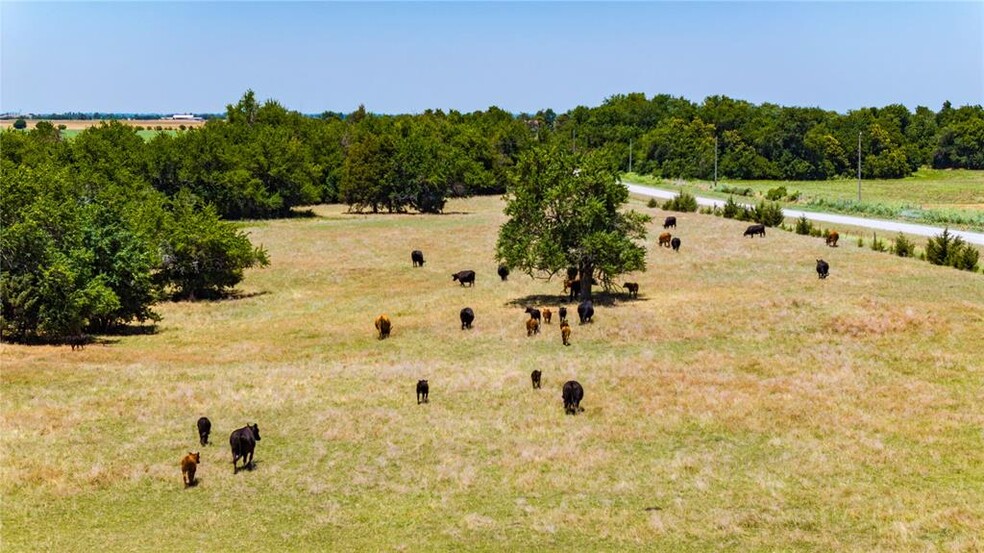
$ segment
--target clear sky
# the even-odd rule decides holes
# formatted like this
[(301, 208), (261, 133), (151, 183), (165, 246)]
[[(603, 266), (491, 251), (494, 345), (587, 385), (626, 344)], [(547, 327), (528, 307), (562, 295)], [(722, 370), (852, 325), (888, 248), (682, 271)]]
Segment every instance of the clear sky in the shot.
[(251, 87), (260, 99), (274, 98), (289, 108), (308, 113), (353, 111), (361, 103), (375, 113), (418, 113), (429, 108), (474, 111), (494, 105), (514, 113), (550, 107), (560, 113), (578, 105), (595, 106), (613, 94), (636, 92), (682, 96), (696, 102), (716, 93), (757, 103), (820, 107), (838, 111), (896, 103), (938, 109), (945, 99), (956, 105), (984, 103), (984, 1), (951, 3), (853, 2), (491, 2), (386, 3), (294, 2), (117, 2), (23, 3), (0, 0), (0, 112), (221, 112)]

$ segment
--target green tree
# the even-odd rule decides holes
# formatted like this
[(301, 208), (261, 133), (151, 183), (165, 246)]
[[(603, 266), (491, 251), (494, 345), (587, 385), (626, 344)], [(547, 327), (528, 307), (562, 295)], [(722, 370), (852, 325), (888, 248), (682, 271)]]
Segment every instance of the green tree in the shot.
[(508, 266), (520, 269), (535, 277), (548, 278), (569, 267), (576, 267), (582, 283), (581, 299), (591, 299), (591, 283), (597, 278), (607, 288), (618, 275), (627, 272), (645, 270), (645, 247), (637, 242), (646, 239), (645, 225), (651, 217), (632, 211), (623, 211), (622, 206), (628, 201), (628, 190), (618, 179), (617, 168), (609, 156), (569, 152), (566, 148), (553, 146), (538, 146), (521, 155), (505, 198), (507, 202), (505, 212), (510, 218), (500, 229), (496, 250), (496, 259)]
[(27, 128), (27, 124), (26, 120), (22, 118), (17, 118), (13, 124), (13, 128), (18, 130), (22, 130)]

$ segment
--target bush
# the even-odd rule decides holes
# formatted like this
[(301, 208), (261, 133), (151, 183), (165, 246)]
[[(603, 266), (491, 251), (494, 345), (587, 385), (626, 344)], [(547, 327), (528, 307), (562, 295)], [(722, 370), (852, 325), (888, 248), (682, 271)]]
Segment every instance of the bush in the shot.
[(60, 124), (56, 127), (60, 130), (65, 130), (67, 129), (67, 125), (63, 124)]
[(915, 250), (915, 244), (909, 240), (900, 232), (894, 241), (891, 252), (900, 257), (913, 257)]
[(857, 244), (858, 248), (862, 248), (864, 245), (863, 237), (861, 236), (859, 236), (857, 242)]
[(962, 270), (977, 271), (979, 252), (964, 241), (961, 237), (951, 235), (946, 228), (943, 233), (928, 240), (925, 254), (928, 261), (933, 264), (951, 266)]
[(647, 206), (650, 208), (658, 208), (659, 206), (659, 202), (655, 199), (657, 198), (649, 198), (651, 199), (647, 202)]
[(784, 217), (781, 205), (776, 202), (769, 202), (761, 201), (751, 214), (753, 220), (769, 227), (777, 227), (783, 223)]
[(22, 130), (26, 128), (27, 124), (26, 120), (22, 118), (17, 118), (13, 124), (13, 128), (18, 130)]
[(873, 233), (873, 239), (870, 247), (874, 251), (883, 252), (887, 250), (886, 246), (884, 241), (878, 239), (876, 233)]
[(796, 234), (803, 235), (811, 235), (814, 227), (810, 221), (803, 214), (797, 221), (795, 229)]
[(766, 196), (767, 199), (773, 201), (778, 201), (783, 199), (787, 194), (787, 189), (783, 186), (779, 186), (781, 187), (774, 188), (767, 191)]
[(822, 230), (818, 227), (813, 227), (810, 231), (810, 237), (820, 237), (825, 236), (831, 232), (827, 229)]
[(723, 217), (729, 219), (733, 219), (737, 218), (742, 209), (734, 200), (730, 195), (723, 208), (722, 213)]
[(695, 197), (685, 192), (681, 192), (678, 196), (664, 203), (663, 208), (665, 210), (681, 212), (696, 212), (698, 207), (697, 202)]
[(732, 194), (736, 194), (742, 196), (752, 196), (755, 192), (750, 188), (744, 188), (732, 187), (725, 185), (719, 185), (718, 190), (724, 193)]

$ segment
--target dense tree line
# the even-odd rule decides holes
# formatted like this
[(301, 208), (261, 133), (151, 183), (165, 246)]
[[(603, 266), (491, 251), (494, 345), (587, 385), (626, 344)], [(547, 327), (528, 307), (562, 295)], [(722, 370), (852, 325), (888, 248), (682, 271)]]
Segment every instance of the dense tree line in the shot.
[(947, 101), (938, 113), (921, 106), (913, 112), (900, 105), (853, 110), (844, 115), (818, 108), (783, 107), (769, 103), (758, 105), (721, 96), (707, 97), (701, 104), (661, 94), (650, 99), (639, 93), (612, 96), (597, 108), (579, 107), (557, 118), (556, 130), (577, 138), (577, 145), (585, 147), (620, 144), (623, 168), (628, 166), (630, 140), (633, 152), (633, 171), (665, 177), (710, 179), (713, 175), (714, 149), (717, 140), (719, 176), (744, 179), (780, 179), (817, 180), (856, 175), (858, 156), (858, 139), (861, 134), (862, 177), (869, 178), (899, 178), (910, 174), (919, 167), (984, 169), (984, 109), (979, 105), (954, 108)]
[(151, 148), (131, 127), (115, 122), (84, 130), (72, 141), (65, 141), (50, 123), (42, 122), (29, 132), (7, 131), (0, 135), (0, 337), (25, 342), (76, 339), (86, 333), (112, 331), (133, 321), (157, 321), (153, 306), (161, 298), (217, 297), (242, 280), (245, 268), (268, 263), (265, 251), (252, 245), (246, 235), (229, 222), (222, 221), (214, 208), (186, 190), (169, 196), (153, 188), (146, 178)]

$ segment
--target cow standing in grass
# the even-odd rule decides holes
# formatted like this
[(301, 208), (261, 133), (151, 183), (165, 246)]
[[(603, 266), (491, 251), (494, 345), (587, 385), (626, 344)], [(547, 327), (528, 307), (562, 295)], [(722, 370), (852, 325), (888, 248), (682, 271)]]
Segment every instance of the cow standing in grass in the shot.
[(460, 310), (460, 316), (461, 326), (462, 330), (469, 329), (472, 327), (472, 323), (474, 320), (475, 315), (472, 309), (467, 307)]
[(623, 286), (627, 291), (627, 292), (630, 297), (638, 297), (639, 285), (638, 283), (630, 282), (624, 282)]
[(417, 401), (418, 405), (422, 403), (429, 403), (429, 385), (427, 380), (418, 380), (416, 388)]
[(671, 247), (671, 240), (672, 236), (669, 232), (664, 232), (659, 235), (658, 241), (658, 245), (662, 247), (667, 247), (667, 248)]
[(584, 394), (583, 387), (576, 381), (568, 381), (563, 385), (562, 394), (565, 412), (567, 414), (575, 415), (584, 410), (579, 406)]
[(196, 452), (195, 453), (189, 452), (181, 461), (181, 465), (183, 480), (185, 487), (195, 486), (197, 482), (195, 477), (197, 466), (200, 462), (200, 453)]
[(825, 241), (826, 245), (830, 247), (837, 247), (837, 243), (839, 239), (839, 235), (837, 231), (832, 231), (826, 236)]
[(234, 469), (234, 474), (238, 473), (238, 460), (243, 459), (244, 468), (248, 469), (252, 469), (253, 465), (253, 458), (256, 442), (261, 440), (257, 424), (253, 424), (233, 431), (230, 436), (230, 444), (232, 452)]
[(561, 325), (562, 324), (566, 322), (567, 322), (567, 309), (565, 306), (561, 306), (558, 311)]
[(681, 244), (681, 240), (677, 237), (673, 237), (671, 241), (672, 250), (679, 253), (679, 249)]
[(591, 300), (585, 300), (579, 305), (577, 309), (579, 317), (580, 324), (591, 323), (594, 312), (593, 304)]
[(533, 370), (531, 373), (531, 377), (533, 389), (537, 389), (541, 388), (541, 384), (542, 372), (539, 370)]
[(755, 224), (747, 227), (742, 236), (748, 236), (754, 238), (755, 235), (760, 235), (765, 238), (765, 224)]
[(452, 274), (452, 281), (458, 281), (462, 287), (467, 283), (471, 286), (474, 286), (476, 274), (474, 270), (465, 270)]
[(669, 216), (665, 218), (663, 226), (664, 229), (671, 228), (676, 228), (676, 225), (677, 221), (675, 216)]
[(500, 264), (497, 270), (497, 274), (499, 275), (502, 281), (507, 281), (510, 271), (508, 267), (504, 264)]
[(561, 325), (562, 342), (564, 346), (569, 346), (570, 344), (571, 328), (568, 322), (564, 321)]
[(211, 428), (211, 424), (210, 420), (206, 417), (200, 417), (197, 422), (197, 429), (199, 434), (200, 440), (200, 444), (204, 446), (208, 445), (208, 441)]
[(825, 261), (821, 259), (816, 259), (816, 270), (820, 279), (826, 279), (829, 273), (829, 264)]
[(381, 340), (389, 337), (391, 330), (391, 322), (386, 314), (380, 314), (375, 320), (374, 325), (378, 332), (378, 338)]
[(414, 267), (422, 267), (425, 263), (422, 251), (418, 250), (415, 250), (411, 252), (412, 263)]

